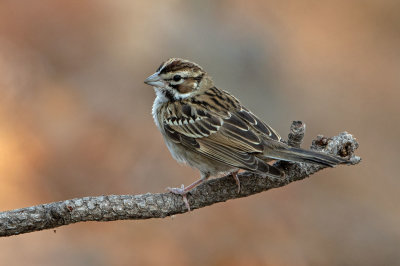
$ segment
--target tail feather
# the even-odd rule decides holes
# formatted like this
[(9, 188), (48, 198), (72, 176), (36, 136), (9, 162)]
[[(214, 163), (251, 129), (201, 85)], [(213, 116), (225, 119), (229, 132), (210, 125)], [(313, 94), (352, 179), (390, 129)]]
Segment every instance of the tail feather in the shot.
[(330, 155), (316, 151), (306, 150), (298, 148), (288, 147), (290, 148), (279, 150), (274, 152), (274, 158), (287, 161), (311, 163), (329, 167), (333, 167), (339, 164), (349, 164), (350, 162), (349, 160), (342, 158), (338, 156)]

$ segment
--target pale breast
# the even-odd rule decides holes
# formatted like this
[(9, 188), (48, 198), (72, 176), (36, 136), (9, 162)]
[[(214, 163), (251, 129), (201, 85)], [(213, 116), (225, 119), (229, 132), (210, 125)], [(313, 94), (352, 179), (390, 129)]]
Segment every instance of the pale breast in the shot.
[(163, 136), (165, 142), (172, 156), (176, 161), (190, 165), (192, 167), (197, 168), (201, 172), (205, 173), (209, 173), (213, 176), (215, 176), (222, 172), (231, 172), (237, 169), (236, 168), (223, 164), (211, 159), (205, 157), (184, 147), (183, 145), (174, 142), (170, 140), (165, 133), (162, 120), (167, 108), (168, 100), (160, 93), (159, 95), (157, 92), (157, 96), (153, 104), (152, 113), (154, 121)]
[(155, 88), (156, 96), (152, 108), (152, 115), (155, 123), (159, 130), (162, 131), (161, 121), (160, 120), (162, 116), (161, 114), (163, 105), (165, 105), (168, 101), (168, 100), (163, 93), (162, 93), (156, 89)]
[(171, 141), (166, 137), (164, 128), (163, 127), (163, 121), (162, 123), (163, 114), (165, 111), (166, 105), (168, 101), (168, 99), (161, 93), (157, 90), (155, 90), (156, 92), (156, 96), (152, 109), (152, 113), (154, 121), (157, 127), (163, 136), (165, 143), (174, 159), (182, 163), (187, 163), (187, 162), (184, 149), (175, 143)]

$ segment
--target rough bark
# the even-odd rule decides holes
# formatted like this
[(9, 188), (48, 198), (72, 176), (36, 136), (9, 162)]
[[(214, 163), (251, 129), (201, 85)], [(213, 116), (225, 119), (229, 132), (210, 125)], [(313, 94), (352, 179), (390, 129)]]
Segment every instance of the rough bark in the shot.
[[(113, 195), (79, 198), (45, 204), (19, 209), (7, 211), (0, 213), (0, 236), (8, 236), (54, 228), (69, 224), (87, 221), (103, 221), (147, 219), (154, 218), (162, 218), (176, 214), (181, 214), (188, 211), (181, 197), (170, 193), (147, 193), (139, 195)], [(192, 210), (208, 206), (219, 202), (223, 202), (232, 199), (245, 197), (271, 189), (285, 186), (292, 182), (301, 180), (325, 168), (314, 164), (297, 163), (291, 163), (279, 161), (274, 164), (286, 173), (285, 178), (272, 180), (248, 172), (244, 172), (238, 175), (241, 183), (241, 190), (239, 195), (237, 191), (237, 186), (231, 175), (216, 179), (212, 179), (194, 189), (188, 196), (189, 202)], [(361, 161), (360, 157), (355, 156), (354, 151), (359, 147), (356, 140), (350, 133), (344, 132), (332, 138), (326, 138), (320, 135), (313, 142), (312, 149), (349, 158), (353, 165)], [(301, 121), (293, 121), (288, 141), (289, 145), (300, 147), (306, 127)]]

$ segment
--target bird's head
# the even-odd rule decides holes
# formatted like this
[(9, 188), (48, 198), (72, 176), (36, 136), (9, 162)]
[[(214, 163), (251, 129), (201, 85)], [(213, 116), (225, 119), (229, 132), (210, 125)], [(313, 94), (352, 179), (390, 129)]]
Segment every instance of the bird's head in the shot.
[(162, 94), (168, 101), (175, 101), (191, 97), (212, 86), (212, 80), (200, 66), (190, 61), (178, 58), (172, 58), (162, 63), (155, 73), (148, 77), (144, 82), (149, 85), (153, 86), (157, 94)]

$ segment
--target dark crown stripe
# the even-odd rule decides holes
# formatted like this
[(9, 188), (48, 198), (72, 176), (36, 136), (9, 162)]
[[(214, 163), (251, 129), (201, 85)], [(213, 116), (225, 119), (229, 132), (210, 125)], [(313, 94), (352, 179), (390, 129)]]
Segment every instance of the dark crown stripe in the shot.
[(171, 72), (174, 72), (178, 70), (190, 69), (194, 71), (198, 71), (202, 69), (201, 68), (193, 63), (180, 61), (181, 60), (175, 60), (177, 61), (173, 61), (167, 65), (162, 69), (160, 73), (163, 74)]

